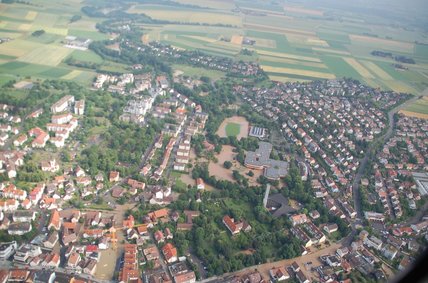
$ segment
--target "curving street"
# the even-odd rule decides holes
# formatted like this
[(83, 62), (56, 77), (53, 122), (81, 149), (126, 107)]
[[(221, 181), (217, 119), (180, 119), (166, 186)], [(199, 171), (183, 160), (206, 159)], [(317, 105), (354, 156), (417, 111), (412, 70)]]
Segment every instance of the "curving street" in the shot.
[[(371, 143), (370, 143), (369, 147), (364, 156), (360, 161), (360, 165), (356, 174), (354, 180), (352, 184), (354, 204), (354, 208), (357, 213), (358, 217), (354, 224), (360, 224), (360, 220), (359, 218), (363, 217), (363, 213), (361, 205), (361, 197), (359, 187), (360, 182), (363, 175), (366, 169), (368, 162), (369, 158), (376, 154), (379, 144), (378, 142), (381, 141), (382, 146), (386, 140), (391, 138), (394, 131), (395, 126), (394, 115), (399, 111), (404, 108), (409, 104), (417, 100), (420, 96), (414, 96), (414, 97), (399, 105), (388, 112), (388, 126), (387, 130), (384, 135), (380, 136)], [(424, 96), (428, 95), (428, 87), (420, 94)], [(352, 225), (353, 230), (356, 228)]]

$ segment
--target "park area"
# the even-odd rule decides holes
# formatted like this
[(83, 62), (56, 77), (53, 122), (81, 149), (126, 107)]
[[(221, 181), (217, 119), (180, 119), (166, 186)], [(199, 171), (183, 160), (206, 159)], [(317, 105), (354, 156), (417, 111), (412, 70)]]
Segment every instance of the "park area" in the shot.
[(241, 138), (245, 138), (248, 137), (248, 133), (249, 125), (248, 121), (243, 117), (237, 116), (232, 116), (234, 117), (227, 118), (223, 121), (218, 130), (217, 133), (220, 137), (236, 137), (239, 141)]

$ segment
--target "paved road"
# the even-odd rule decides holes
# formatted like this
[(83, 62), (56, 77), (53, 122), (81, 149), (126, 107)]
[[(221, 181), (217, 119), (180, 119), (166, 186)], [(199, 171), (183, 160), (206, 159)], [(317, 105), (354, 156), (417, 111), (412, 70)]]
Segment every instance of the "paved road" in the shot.
[[(265, 279), (269, 280), (269, 271), (271, 268), (278, 267), (289, 266), (295, 261), (300, 265), (301, 269), (305, 275), (309, 278), (318, 279), (313, 276), (313, 274), (304, 268), (304, 264), (312, 261), (313, 266), (318, 266), (320, 262), (319, 261), (319, 256), (330, 254), (334, 254), (338, 248), (343, 247), (342, 242), (337, 242), (339, 243), (334, 243), (329, 246), (322, 249), (309, 254), (291, 259), (287, 259), (274, 262), (257, 265), (252, 266), (233, 273), (228, 273), (217, 277), (213, 277), (203, 280), (197, 282), (210, 283), (224, 282), (224, 279), (229, 278), (236, 276), (244, 275), (245, 273), (252, 272), (256, 270), (260, 272)], [(347, 241), (347, 238), (343, 239)]]
[(200, 274), (200, 278), (201, 280), (207, 277), (207, 272), (204, 268), (205, 265), (204, 264), (194, 253), (194, 252), (190, 247), (189, 251), (190, 255), (190, 260), (191, 258), (192, 263), (196, 264), (196, 265), (198, 269)]

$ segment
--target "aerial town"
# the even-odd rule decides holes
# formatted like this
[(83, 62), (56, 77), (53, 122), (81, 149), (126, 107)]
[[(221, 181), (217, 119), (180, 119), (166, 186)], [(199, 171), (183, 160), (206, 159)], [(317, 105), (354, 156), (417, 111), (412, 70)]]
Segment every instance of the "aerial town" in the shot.
[[(279, 22), (292, 17), (281, 13), (266, 10), (265, 3), (246, 9), (243, 1), (233, 1), (229, 16), (243, 16), (238, 23), (183, 23), (184, 19), (170, 21), (132, 12), (141, 8), (133, 2), (124, 1), (80, 1), (75, 15), (58, 19), (75, 28), (66, 30), (60, 25), (28, 33), (32, 22), (47, 7), (24, 1), (1, 1), (0, 10), (32, 8), (19, 29), (25, 29), (25, 40), (37, 45), (32, 58), (15, 56), (0, 54), (0, 283), (5, 282), (189, 283), (360, 282), (388, 282), (411, 271), (428, 245), (428, 115), (406, 110), (413, 103), (426, 103), (426, 63), (421, 67), (419, 53), (427, 54), (426, 44), (395, 41), (364, 33), (372, 42), (395, 43), (394, 48), (411, 49), (417, 59), (364, 46), (363, 50), (383, 61), (375, 63), (352, 53), (362, 45), (346, 52), (335, 49), (348, 47), (365, 36), (359, 35), (343, 39), (341, 33), (330, 35), (330, 41), (317, 38), (327, 32), (295, 32), (289, 27), (277, 27), (265, 33), (264, 17), (247, 32), (245, 21), (268, 15)], [(203, 0), (212, 8), (193, 5), (196, 1), (167, 1), (140, 1), (141, 6), (157, 15), (167, 6), (176, 7), (168, 14), (181, 13), (187, 9), (204, 10), (207, 15), (219, 1)], [(1, 67), (20, 70), (37, 58), (37, 70), (48, 60), (58, 59), (55, 69), (42, 69), (43, 78), (25, 72), (5, 77)], [(11, 33), (5, 16), (0, 41), (6, 53), (14, 50), (7, 43), (24, 44)], [(318, 11), (293, 8), (309, 21), (326, 16)], [(383, 68), (415, 79), (405, 88)], [(334, 62), (350, 72), (346, 74), (330, 73), (328, 61)], [(50, 56), (59, 58), (42, 58), (42, 45), (52, 43)], [(185, 48), (190, 38), (208, 50)], [(279, 73), (292, 70), (291, 65), (299, 65), (300, 74)], [(333, 12), (326, 22), (329, 30), (336, 19)], [(184, 24), (193, 31), (176, 35)], [(216, 34), (210, 37), (200, 36), (197, 30)], [(217, 44), (230, 53), (225, 56), (213, 44)]]
[[(427, 144), (428, 122), (424, 120), (396, 115), (396, 129), (366, 165), (369, 170), (359, 170), (362, 158), (371, 151), (370, 145), (388, 129), (387, 111), (406, 98), (402, 94), (379, 91), (350, 80), (341, 80), (307, 83), (277, 83), (268, 88), (248, 87), (236, 84), (231, 91), (255, 113), (273, 122), (267, 127), (249, 123), (239, 129), (240, 141), (220, 135), (220, 150), (213, 143), (205, 126), (210, 117), (202, 106), (173, 88), (168, 76), (151, 74), (135, 75), (131, 73), (118, 76), (100, 74), (93, 84), (93, 89), (126, 99), (116, 117), (119, 122), (144, 127), (162, 119), (163, 125), (140, 156), (138, 166), (132, 169), (118, 161), (109, 171), (94, 170), (80, 158), (78, 133), (88, 128), (87, 100), (64, 94), (47, 107), (28, 109), (25, 118), (15, 114), (14, 105), (1, 104), (1, 164), (2, 168), (0, 229), (2, 234), (1, 260), (11, 271), (2, 271), (2, 278), (9, 280), (68, 280), (72, 282), (113, 280), (119, 282), (195, 282), (203, 279), (207, 282), (279, 282), (294, 278), (299, 282), (342, 280), (348, 275), (365, 276), (372, 274), (379, 281), (410, 265), (427, 240), (428, 215), (421, 215), (418, 210), (425, 202), (427, 191)], [(205, 220), (198, 220), (222, 202), (222, 206), (240, 204), (219, 195), (219, 182), (259, 187), (260, 199), (255, 200), (265, 212), (265, 218), (280, 219), (285, 226), (280, 230), (298, 244), (289, 259), (265, 263), (250, 272), (229, 269), (232, 273), (219, 279), (208, 280), (217, 271), (197, 249), (198, 231)], [(221, 208), (225, 213), (210, 221), (231, 242), (258, 236), (262, 220), (243, 210)], [(290, 187), (288, 178), (291, 174), (312, 190), (305, 193), (315, 201), (309, 205), (291, 193), (283, 194), (282, 186)], [(242, 158), (232, 152), (225, 158), (232, 158), (221, 165), (223, 151), (240, 145), (243, 140), (250, 140)], [(355, 199), (355, 189), (360, 191), (361, 199)], [(241, 246), (250, 252), (252, 243)], [(97, 142), (86, 138), (87, 145)], [(221, 167), (211, 172), (212, 165)]]

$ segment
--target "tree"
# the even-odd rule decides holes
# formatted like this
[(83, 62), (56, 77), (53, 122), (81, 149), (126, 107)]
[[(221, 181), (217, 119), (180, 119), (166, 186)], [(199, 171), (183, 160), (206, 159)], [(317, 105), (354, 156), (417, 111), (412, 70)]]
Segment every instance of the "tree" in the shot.
[(232, 163), (229, 161), (225, 161), (223, 165), (225, 167), (223, 168), (230, 169), (232, 167)]
[(38, 37), (44, 34), (46, 32), (43, 30), (37, 30), (33, 32), (32, 35), (33, 36)]

